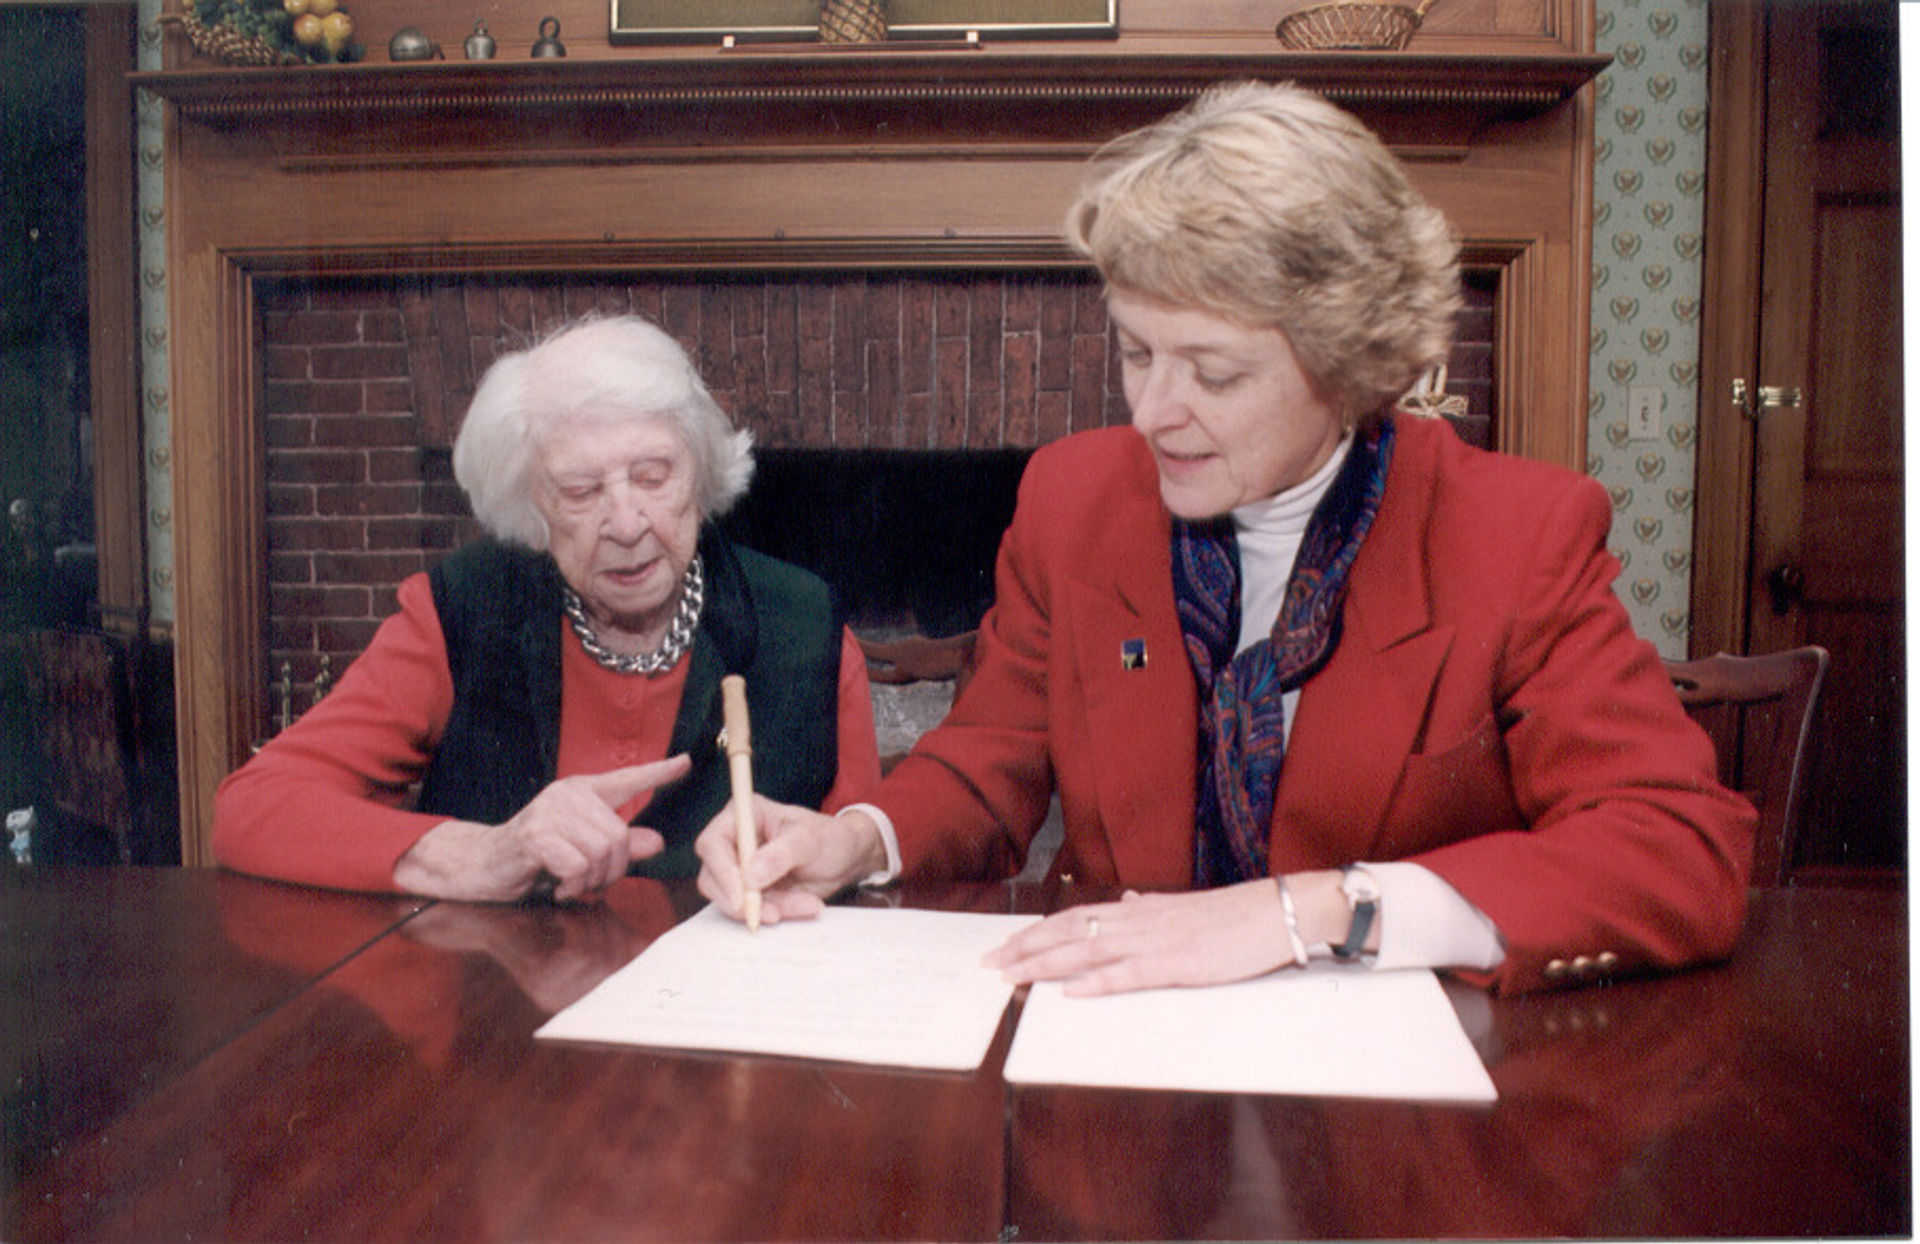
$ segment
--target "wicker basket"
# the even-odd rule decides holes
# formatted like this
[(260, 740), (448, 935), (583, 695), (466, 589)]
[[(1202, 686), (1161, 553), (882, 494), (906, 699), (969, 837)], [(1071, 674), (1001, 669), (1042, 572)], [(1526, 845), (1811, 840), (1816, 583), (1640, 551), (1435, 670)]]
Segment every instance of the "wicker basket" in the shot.
[(825, 0), (819, 20), (819, 38), (824, 43), (871, 43), (884, 41), (888, 35), (884, 0)]
[(155, 24), (164, 29), (178, 26), (185, 33), (196, 52), (226, 64), (248, 66), (296, 65), (305, 63), (304, 58), (274, 48), (262, 40), (242, 33), (226, 25), (204, 23), (192, 12), (180, 14), (163, 14), (155, 19)]
[(1334, 50), (1395, 51), (1403, 49), (1420, 25), (1433, 0), (1420, 0), (1414, 5), (1369, 2), (1365, 0), (1334, 0), (1299, 10), (1280, 21), (1275, 34), (1284, 45), (1293, 50)]

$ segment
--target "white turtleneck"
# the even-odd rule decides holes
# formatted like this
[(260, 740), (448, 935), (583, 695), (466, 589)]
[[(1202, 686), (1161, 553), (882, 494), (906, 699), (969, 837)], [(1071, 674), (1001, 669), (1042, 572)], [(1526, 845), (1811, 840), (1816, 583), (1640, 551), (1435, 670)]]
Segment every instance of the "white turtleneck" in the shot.
[[(1336, 448), (1325, 464), (1305, 481), (1274, 496), (1236, 508), (1231, 515), (1236, 531), (1241, 571), (1241, 612), (1236, 654), (1270, 637), (1309, 521), (1347, 457), (1354, 439), (1350, 433)], [(1285, 733), (1290, 737), (1299, 690), (1284, 692)]]

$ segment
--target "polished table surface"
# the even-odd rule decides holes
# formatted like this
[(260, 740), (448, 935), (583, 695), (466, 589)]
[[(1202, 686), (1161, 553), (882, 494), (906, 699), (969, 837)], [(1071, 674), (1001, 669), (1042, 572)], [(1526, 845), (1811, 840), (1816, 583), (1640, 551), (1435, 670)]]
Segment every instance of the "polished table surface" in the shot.
[[(904, 1240), (1510, 1236), (1910, 1235), (1911, 1127), (1906, 894), (1895, 891), (1756, 891), (1744, 943), (1727, 966), (1522, 999), (1447, 986), (1501, 1093), (1492, 1107), (1229, 1095), (1010, 1087), (1000, 1077), (1016, 1006), (979, 1072), (960, 1075), (533, 1041), (532, 1031), (700, 904), (688, 888), (623, 881), (602, 905), (562, 908), (472, 906), (309, 891), (199, 870), (107, 869), (0, 873), (7, 977), (5, 1158), (0, 1236), (6, 1239), (411, 1239)], [(1037, 911), (1058, 898), (1024, 886), (960, 886), (895, 894), (886, 901), (980, 911)]]

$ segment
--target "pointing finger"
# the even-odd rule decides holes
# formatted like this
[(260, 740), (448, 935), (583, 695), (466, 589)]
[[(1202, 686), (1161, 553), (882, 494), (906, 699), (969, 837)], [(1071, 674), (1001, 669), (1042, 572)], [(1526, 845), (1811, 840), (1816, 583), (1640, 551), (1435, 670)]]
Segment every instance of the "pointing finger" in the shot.
[(588, 779), (589, 786), (609, 808), (617, 809), (641, 794), (684, 776), (691, 769), (691, 759), (684, 753), (663, 760), (605, 771)]

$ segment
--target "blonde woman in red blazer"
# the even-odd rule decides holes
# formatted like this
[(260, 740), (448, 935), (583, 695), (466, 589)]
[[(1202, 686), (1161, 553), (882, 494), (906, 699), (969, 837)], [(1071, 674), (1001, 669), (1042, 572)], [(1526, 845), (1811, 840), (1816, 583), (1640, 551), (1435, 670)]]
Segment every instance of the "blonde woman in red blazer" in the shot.
[(1056, 792), (1066, 824), (1057, 872), (1126, 889), (1123, 899), (1061, 912), (1017, 935), (993, 957), (1013, 981), (1066, 978), (1075, 993), (1242, 979), (1325, 954), (1449, 970), (1509, 991), (1723, 958), (1740, 930), (1755, 821), (1751, 807), (1717, 784), (1710, 741), (1684, 716), (1653, 647), (1637, 637), (1612, 587), (1619, 563), (1605, 550), (1610, 505), (1597, 483), (1563, 469), (1466, 448), (1442, 422), (1391, 412), (1394, 397), (1445, 355), (1459, 293), (1453, 238), (1364, 126), (1305, 91), (1250, 84), (1211, 91), (1187, 109), (1115, 145), (1068, 215), (1068, 237), (1102, 269), (1133, 426), (1075, 435), (1035, 454), (998, 561), (996, 603), (981, 627), (977, 672), (949, 715), (863, 804), (832, 817), (762, 801), (752, 876), (739, 875), (727, 814), (701, 836), (702, 890), (736, 914), (748, 883), (763, 892), (763, 919), (805, 918), (845, 884), (904, 876), (996, 877), (1016, 871)]

